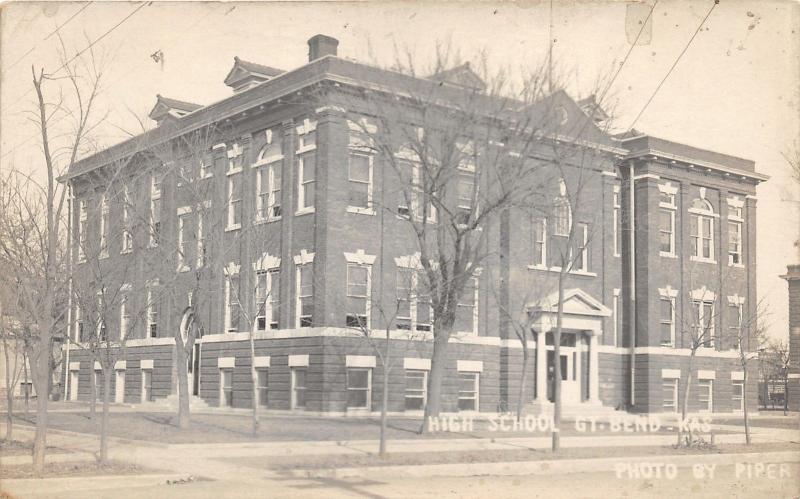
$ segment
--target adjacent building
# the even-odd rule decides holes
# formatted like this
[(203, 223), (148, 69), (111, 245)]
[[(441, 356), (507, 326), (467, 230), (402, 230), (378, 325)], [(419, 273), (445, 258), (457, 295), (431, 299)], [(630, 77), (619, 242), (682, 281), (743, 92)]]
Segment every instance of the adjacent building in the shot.
[[(270, 409), (354, 414), (380, 408), (383, 367), (371, 345), (352, 330), (365, 327), (392, 337), (389, 410), (413, 414), (425, 407), (431, 362), (433, 311), (419, 280), (418, 243), (408, 225), (421, 201), (399, 195), (393, 172), (363, 146), (364, 132), (375, 126), (368, 116), (355, 125), (341, 105), (359, 92), (400, 93), (393, 83), (411, 77), (337, 57), (337, 40), (319, 34), (309, 41), (309, 63), (289, 72), (237, 59), (225, 80), (234, 95), (206, 107), (159, 96), (151, 115), (157, 128), (80, 161), (62, 180), (70, 185), (73, 274), (72, 342), (81, 342), (90, 326), (106, 335), (127, 337), (125, 353), (114, 364), (113, 398), (119, 402), (134, 403), (168, 396), (176, 387), (174, 333), (185, 326), (183, 312), (191, 301), (201, 299), (196, 321), (203, 327), (188, 360), (193, 393), (213, 406), (248, 407), (255, 403)], [(729, 412), (742, 410), (745, 390), (756, 407), (756, 374), (746, 379), (738, 359), (738, 331), (756, 324), (756, 186), (765, 179), (751, 161), (634, 132), (614, 137), (596, 126), (605, 118), (591, 99), (576, 101), (560, 91), (549, 98), (562, 124), (589, 122), (585, 147), (596, 157), (584, 171), (585, 197), (580, 206), (572, 206), (565, 190), (576, 179), (549, 175), (544, 181), (551, 209), (545, 213), (513, 208), (485, 227), (489, 256), (469, 282), (459, 304), (443, 387), (443, 410), (493, 412), (515, 408), (522, 370), (522, 345), (503, 310), (521, 310), (529, 317), (531, 358), (524, 396), (531, 411), (547, 411), (551, 404), (553, 367), (560, 362), (564, 402), (568, 409), (608, 408), (647, 413), (677, 412), (687, 376), (692, 330), (708, 333), (693, 366), (690, 411)], [(89, 398), (91, 380), (101, 380), (99, 365), (73, 343), (65, 377), (69, 400)], [(579, 255), (566, 278), (560, 359), (555, 359), (552, 336), (559, 299), (553, 281), (560, 271), (557, 254)], [(418, 82), (451, 86), (454, 96), (481, 88), (480, 78), (465, 64)], [(247, 324), (254, 324), (258, 398), (253, 400)], [(402, 296), (395, 313), (386, 316), (377, 305)], [(99, 289), (118, 289), (113, 297), (92, 298)], [(175, 142), (188, 146), (189, 154), (173, 155)], [(241, 303), (262, 303), (267, 302), (248, 315)], [(100, 299), (101, 315), (86, 313)], [(475, 172), (466, 166), (460, 174), (469, 179)], [(574, 248), (563, 247), (572, 231)], [(459, 184), (454, 204), (464, 195)]]

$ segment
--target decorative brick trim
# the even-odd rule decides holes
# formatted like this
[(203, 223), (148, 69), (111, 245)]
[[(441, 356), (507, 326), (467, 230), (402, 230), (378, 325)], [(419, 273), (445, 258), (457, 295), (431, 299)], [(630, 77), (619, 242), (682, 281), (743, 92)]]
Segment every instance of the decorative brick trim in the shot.
[(457, 372), (483, 372), (483, 362), (481, 361), (457, 360)]
[(235, 366), (235, 357), (221, 357), (217, 359), (217, 364), (219, 368), (234, 368)]
[(309, 354), (303, 354), (299, 355), (288, 355), (288, 367), (307, 367), (309, 364)]
[(346, 355), (346, 367), (374, 368), (376, 365), (376, 361), (375, 356), (353, 355)]
[(430, 370), (431, 366), (431, 359), (415, 358), (411, 358), (405, 357), (403, 365), (404, 369), (423, 370)]

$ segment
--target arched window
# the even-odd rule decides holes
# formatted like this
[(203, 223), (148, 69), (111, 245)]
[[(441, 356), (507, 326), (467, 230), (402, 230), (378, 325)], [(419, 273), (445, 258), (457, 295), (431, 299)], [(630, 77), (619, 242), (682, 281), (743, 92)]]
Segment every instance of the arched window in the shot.
[(553, 206), (553, 213), (554, 235), (559, 236), (569, 236), (570, 231), (572, 224), (572, 218), (571, 207), (566, 195), (566, 186), (564, 180), (560, 178), (559, 183), (559, 195), (555, 198)]
[(693, 201), (689, 210), (690, 216), (690, 239), (692, 250), (692, 258), (704, 261), (714, 261), (714, 221), (715, 215), (711, 203), (707, 200), (703, 198), (696, 198)]

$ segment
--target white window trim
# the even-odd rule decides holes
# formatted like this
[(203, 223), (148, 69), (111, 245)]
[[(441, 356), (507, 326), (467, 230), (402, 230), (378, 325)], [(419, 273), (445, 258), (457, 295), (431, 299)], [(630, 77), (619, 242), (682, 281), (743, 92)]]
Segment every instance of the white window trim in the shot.
[[(349, 288), (350, 278), (350, 272), (351, 266), (355, 266), (365, 268), (367, 271), (366, 287), (365, 306), (366, 324), (365, 326), (368, 331), (371, 327), (371, 286), (372, 264), (353, 261), (348, 261), (346, 271), (346, 287)], [(360, 296), (350, 295), (346, 290), (346, 297), (361, 298)], [(345, 310), (345, 314), (350, 314), (350, 311)]]
[[(347, 385), (348, 375), (346, 371), (345, 375), (345, 392), (346, 398), (345, 403), (347, 412), (370, 412), (372, 409), (372, 396), (373, 382), (372, 378), (373, 372), (373, 368), (364, 366), (349, 366), (345, 368), (348, 372), (350, 369), (363, 370), (367, 371), (367, 382), (365, 407), (350, 407), (347, 403), (347, 398), (350, 387)], [(359, 391), (363, 391), (360, 388)]]
[(110, 208), (107, 196), (103, 194), (100, 200), (100, 251), (99, 258), (103, 259), (109, 257), (109, 238), (106, 232), (109, 228), (110, 222)]
[[(670, 251), (664, 251), (660, 249), (660, 237), (661, 231), (659, 226), (659, 255), (662, 257), (673, 258), (677, 258), (676, 251), (676, 214), (677, 210), (674, 204), (671, 206), (664, 203), (659, 203), (659, 214), (661, 210), (663, 210), (670, 214)], [(712, 239), (712, 247), (713, 245), (713, 237)]]
[(85, 247), (88, 236), (88, 199), (81, 199), (79, 202), (79, 217), (77, 242), (78, 250), (78, 262), (82, 263), (86, 261), (86, 256)]
[(196, 268), (202, 268), (205, 263), (205, 254), (204, 218), (203, 213), (201, 210), (197, 215), (196, 238), (197, 238), (196, 245)]
[(620, 302), (621, 290), (618, 288), (614, 288), (612, 292), (612, 335), (613, 333), (612, 342), (612, 346), (618, 346), (618, 336), (620, 332), (619, 323)]
[[(731, 256), (729, 246), (727, 251), (728, 261), (728, 267), (744, 268), (744, 221), (737, 217), (729, 217), (729, 228), (731, 224), (737, 225), (739, 234), (738, 252), (740, 263), (733, 263)], [(730, 245), (731, 232), (729, 229), (728, 239)]]
[[(233, 175), (241, 173), (241, 168), (238, 171), (228, 172), (228, 177), (226, 189), (227, 194), (226, 197), (227, 206), (226, 213), (226, 223), (225, 232), (227, 232), (241, 229), (241, 220), (244, 214), (242, 209), (243, 205), (242, 193), (243, 187), (243, 180), (242, 178), (239, 187), (238, 201), (234, 199), (233, 195), (234, 179)], [(239, 204), (240, 214), (239, 213), (240, 219), (239, 223), (233, 223), (235, 212), (233, 208), (236, 202)]]
[[(540, 230), (539, 236), (542, 240), (542, 262), (535, 262), (530, 267), (538, 269), (547, 270), (547, 258), (548, 236), (547, 225), (548, 223), (547, 218), (542, 218), (538, 220), (541, 226), (536, 228)], [(536, 240), (534, 238), (534, 245), (536, 244)]]
[(700, 392), (701, 386), (705, 385), (707, 381), (709, 389), (708, 390), (708, 400), (707, 404), (705, 408), (699, 408), (698, 412), (703, 413), (709, 413), (713, 412), (714, 405), (713, 401), (714, 397), (714, 387), (715, 381), (714, 377), (701, 377), (699, 373), (698, 378), (698, 405), (700, 401)]
[[(239, 142), (233, 142), (230, 147), (226, 148), (226, 155), (228, 159), (228, 166), (226, 170), (226, 175), (231, 175), (239, 173), (243, 171), (243, 159), (244, 151)], [(243, 158), (239, 162), (238, 166), (235, 165), (236, 161), (234, 160), (241, 157)]]
[(120, 254), (127, 254), (133, 252), (133, 234), (129, 225), (130, 221), (130, 194), (128, 185), (123, 185), (122, 202), (122, 221), (121, 244)]
[(178, 237), (177, 238), (177, 256), (178, 261), (177, 272), (186, 272), (190, 270), (190, 268), (187, 264), (188, 259), (187, 258), (185, 245), (186, 241), (185, 234), (185, 224), (186, 222), (185, 217), (191, 213), (191, 207), (182, 207), (177, 210)]
[(668, 408), (664, 404), (663, 398), (664, 386), (664, 382), (669, 382), (674, 383), (672, 391), (672, 401), (671, 412), (678, 412), (679, 408), (679, 393), (680, 377), (666, 377), (662, 376), (662, 408)]
[(375, 215), (376, 213), (374, 209), (373, 202), (374, 176), (374, 155), (351, 148), (348, 154), (348, 183), (353, 182), (364, 183), (359, 181), (355, 181), (350, 178), (350, 168), (349, 158), (351, 154), (356, 154), (366, 156), (369, 163), (368, 170), (367, 193), (367, 207), (361, 207), (348, 205), (346, 209), (348, 213), (367, 215)]
[(223, 278), (224, 276), (224, 333), (234, 333), (236, 332), (232, 326), (232, 320), (231, 307), (233, 304), (233, 290), (230, 285), (232, 276), (238, 276), (240, 271), (240, 266), (232, 262), (230, 262), (224, 269)]
[[(315, 184), (317, 183), (316, 172), (315, 170), (314, 180), (309, 182), (304, 182), (305, 157), (301, 155), (301, 151), (298, 151), (297, 162), (297, 187), (298, 191), (297, 200), (297, 209), (294, 215), (301, 215), (315, 212), (315, 205), (310, 206), (305, 206), (305, 198), (304, 185), (311, 183)], [(316, 195), (315, 197), (315, 203), (316, 205)], [(316, 163), (316, 156), (315, 158), (315, 165)], [(316, 185), (314, 187), (316, 192)], [(309, 150), (315, 150), (315, 148)], [(303, 152), (308, 152), (304, 150)]]
[(150, 223), (149, 232), (149, 247), (152, 248), (157, 247), (159, 243), (157, 238), (160, 237), (160, 229), (157, 235), (154, 230), (154, 225), (156, 222), (156, 218), (158, 218), (158, 223), (161, 223), (160, 213), (156, 214), (154, 209), (155, 201), (161, 199), (162, 190), (160, 182), (156, 182), (156, 173), (150, 176), (150, 208), (149, 219)]
[[(479, 277), (480, 273), (476, 271), (470, 279), (474, 281), (474, 297), (472, 319), (472, 329), (468, 331), (458, 331), (457, 334), (461, 335), (478, 336), (479, 332), (479, 287), (480, 281)], [(462, 305), (457, 302), (457, 308)]]
[[(671, 309), (670, 318), (670, 339), (669, 343), (664, 343), (662, 338), (660, 336), (661, 331), (659, 327), (659, 345), (663, 347), (676, 347), (676, 302), (675, 295), (664, 293), (659, 293), (659, 301), (668, 300), (670, 303), (670, 311)], [(661, 326), (665, 324), (664, 319), (660, 314), (660, 308), (659, 311), (659, 325)]]
[[(275, 168), (282, 168), (282, 164), (279, 159), (271, 162), (252, 165), (256, 168), (256, 207), (254, 223), (260, 223), (276, 221), (281, 219), (281, 215), (273, 216), (272, 209), (275, 206), (276, 202), (281, 200), (276, 199), (275, 178)], [(264, 188), (262, 184), (262, 174), (265, 170), (267, 174), (267, 215), (263, 217), (264, 208), (262, 195)], [(278, 193), (282, 193), (282, 189), (278, 188)]]
[[(475, 409), (470, 411), (458, 411), (466, 413), (480, 412), (480, 381), (482, 374), (482, 361), (479, 370), (473, 369), (458, 369), (459, 375), (461, 372), (468, 373), (475, 373), (475, 384), (474, 388), (475, 394)], [(457, 404), (460, 399), (460, 390), (458, 390), (457, 395)], [(460, 362), (479, 362), (481, 361), (457, 361)]]
[[(301, 322), (301, 314), (302, 310), (301, 305), (301, 286), (301, 266), (308, 264), (313, 264), (315, 253), (307, 252), (304, 248), (299, 255), (294, 255), (295, 271), (295, 322), (295, 328), (299, 329)], [(313, 299), (313, 282), (312, 284), (312, 301)]]

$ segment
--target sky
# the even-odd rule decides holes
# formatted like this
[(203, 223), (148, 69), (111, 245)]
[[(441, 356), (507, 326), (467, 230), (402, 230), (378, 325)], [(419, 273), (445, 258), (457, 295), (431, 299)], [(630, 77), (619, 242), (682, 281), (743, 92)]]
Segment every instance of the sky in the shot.
[[(141, 131), (137, 118), (146, 120), (157, 94), (206, 105), (232, 95), (223, 82), (236, 57), (291, 71), (307, 61), (307, 39), (319, 32), (339, 39), (339, 56), (390, 66), (398, 48), (408, 48), (420, 62), (430, 60), (437, 42), (449, 42), (467, 61), (483, 50), (494, 64), (520, 70), (540, 62), (547, 52), (552, 18), (553, 60), (564, 70), (567, 92), (578, 98), (593, 92), (598, 78), (619, 72), (608, 94), (615, 106), (617, 127), (627, 129), (644, 108), (634, 127), (655, 136), (754, 160), (758, 171), (772, 178), (757, 189), (757, 282), (759, 297), (769, 306), (768, 333), (773, 338), (788, 338), (788, 299), (786, 282), (779, 278), (789, 263), (800, 263), (800, 254), (792, 247), (800, 229), (800, 189), (791, 182), (789, 168), (782, 154), (800, 146), (800, 6), (797, 2), (723, 0), (713, 10), (684, 54), (680, 55), (714, 2), (658, 0), (649, 25), (619, 70), (639, 28), (635, 21), (649, 12), (654, 0), (635, 5), (614, 1), (555, 1), (551, 2), (286, 2), (154, 2), (150, 4), (119, 2), (4, 3), (0, 20), (0, 170), (14, 166), (35, 176), (43, 174), (42, 155), (29, 114), (35, 107), (30, 74), (32, 65), (51, 71), (59, 67), (59, 34), (70, 55), (90, 46), (106, 70), (97, 110), (107, 116), (93, 137), (103, 148), (125, 138), (127, 133)], [(650, 103), (645, 105), (677, 59), (677, 63)], [(150, 57), (161, 50), (163, 63)]]

